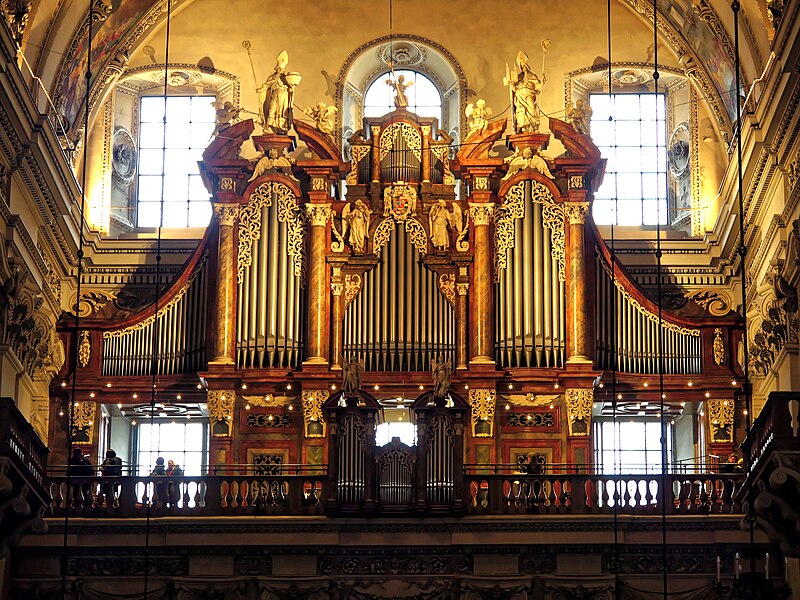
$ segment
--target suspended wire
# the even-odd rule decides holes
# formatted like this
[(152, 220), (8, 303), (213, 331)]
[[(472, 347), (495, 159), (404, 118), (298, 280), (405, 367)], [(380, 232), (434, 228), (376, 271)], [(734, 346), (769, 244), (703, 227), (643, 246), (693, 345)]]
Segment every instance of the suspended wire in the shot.
[(80, 316), (79, 306), (81, 297), (84, 251), (84, 229), (85, 219), (88, 140), (91, 72), (92, 28), (93, 21), (91, 17), (93, 2), (89, 0), (88, 24), (87, 65), (85, 74), (86, 88), (84, 99), (83, 131), (84, 143), (84, 157), (81, 172), (81, 200), (78, 225), (79, 235), (77, 254), (75, 319), (71, 345), (71, 388), (67, 422), (66, 438), (67, 460), (65, 495), (67, 499), (65, 510), (63, 544), (60, 566), (61, 576), (61, 596), (67, 598), (66, 578), (69, 552), (69, 520), (71, 504), (76, 500), (71, 481), (72, 469), (70, 463), (73, 450), (73, 430), (75, 419), (77, 384), (77, 369), (79, 358)]
[[(661, 479), (659, 487), (661, 499), (661, 539), (663, 583), (663, 598), (668, 598), (667, 527), (667, 507), (668, 495), (666, 487), (667, 478), (668, 456), (664, 383), (664, 341), (663, 318), (662, 278), (661, 221), (661, 202), (659, 197), (656, 202), (656, 243), (658, 314), (657, 341), (659, 388), (659, 402), (661, 461)], [(657, 116), (660, 102), (658, 91), (658, 83), (660, 76), (658, 68), (658, 41), (657, 0), (653, 0), (654, 69), (653, 73), (654, 87), (654, 99)], [(656, 131), (658, 137), (658, 119), (654, 123)]]
[[(741, 313), (743, 333), (742, 338), (744, 362), (741, 366), (743, 370), (743, 390), (746, 416), (745, 423), (745, 432), (746, 438), (750, 437), (752, 422), (752, 397), (750, 387), (747, 321), (746, 242), (745, 210), (743, 192), (742, 137), (742, 108), (740, 88), (740, 56), (738, 20), (740, 7), (739, 0), (734, 0), (731, 5), (734, 21), (734, 37), (735, 71), (737, 121), (736, 130), (737, 168), (739, 223), (739, 245), (742, 307)], [(755, 486), (751, 485), (748, 491), (748, 511), (747, 518), (749, 533), (750, 574), (754, 574), (756, 570), (755, 545), (754, 533), (755, 527), (754, 490)], [(745, 445), (746, 456), (743, 457), (745, 462), (747, 473), (747, 481), (751, 481), (752, 467), (751, 445)]]
[[(158, 315), (161, 292), (160, 282), (162, 257), (161, 252), (162, 232), (164, 223), (165, 185), (165, 173), (167, 148), (167, 117), (169, 54), (171, 23), (171, 2), (167, 2), (164, 69), (163, 110), (162, 159), (161, 180), (160, 215), (156, 243), (155, 294), (153, 327), (152, 335), (151, 378), (150, 411), (149, 419), (150, 423), (151, 441), (154, 428), (156, 407), (159, 345), (159, 322)], [(149, 555), (149, 548), (151, 524), (151, 513), (153, 501), (156, 497), (160, 502), (165, 503), (171, 494), (170, 488), (162, 483), (160, 492), (157, 484), (153, 483), (149, 500), (146, 504), (143, 598), (147, 600), (148, 593)], [(160, 455), (160, 427), (156, 441), (156, 456)], [(167, 498), (161, 497), (167, 493)]]

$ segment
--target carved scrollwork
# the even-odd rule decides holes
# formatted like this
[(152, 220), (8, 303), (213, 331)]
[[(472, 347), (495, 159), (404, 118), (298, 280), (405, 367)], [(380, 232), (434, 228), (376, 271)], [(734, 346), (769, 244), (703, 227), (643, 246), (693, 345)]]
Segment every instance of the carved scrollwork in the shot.
[[(469, 403), (471, 410), (471, 420), (473, 437), (492, 437), (495, 413), (496, 393), (494, 389), (469, 389)], [(489, 427), (489, 431), (476, 431), (476, 427), (482, 422), (488, 423)]]
[(380, 139), (380, 159), (383, 160), (394, 147), (394, 140), (398, 135), (402, 136), (408, 148), (414, 155), (417, 159), (421, 161), (421, 137), (419, 132), (413, 126), (408, 123), (402, 122), (396, 122), (385, 128)]
[(550, 229), (551, 235), (551, 243), (552, 253), (558, 264), (558, 275), (559, 281), (564, 282), (566, 279), (566, 274), (564, 213), (560, 205), (552, 203), (543, 202), (543, 206), (542, 213), (544, 226)]
[(443, 185), (453, 185), (455, 182), (455, 178), (450, 168), (450, 164), (448, 156), (449, 146), (441, 145), (433, 145), (431, 148), (431, 152), (436, 158), (442, 162), (443, 178)]
[(346, 274), (344, 282), (345, 305), (345, 309), (347, 308), (361, 289), (363, 277), (359, 274)]
[(240, 211), (240, 205), (236, 204), (213, 203), (213, 210), (215, 216), (216, 216), (220, 225), (225, 226), (233, 226), (235, 223)]
[(734, 402), (730, 400), (711, 399), (706, 401), (706, 408), (708, 415), (708, 419), (711, 436), (713, 442), (733, 442)]
[(570, 224), (585, 224), (586, 215), (589, 213), (589, 202), (569, 202), (564, 205), (565, 209), (565, 212)]
[(96, 408), (96, 403), (92, 401), (86, 401), (82, 402), (75, 402), (72, 408), (73, 412), (72, 417), (72, 436), (74, 441), (81, 443), (91, 443), (93, 438), (94, 423)]
[(328, 221), (332, 218), (331, 204), (321, 204), (315, 203), (313, 204), (305, 204), (304, 207), (308, 218), (312, 226), (325, 226)]
[(447, 300), (450, 305), (454, 308), (456, 307), (456, 278), (455, 274), (452, 273), (448, 274), (441, 274), (438, 278), (438, 287)]
[(308, 438), (317, 438), (325, 436), (322, 429), (318, 432), (309, 432), (309, 426), (312, 422), (323, 423), (323, 417), (322, 406), (328, 396), (327, 390), (303, 390), (302, 395), (302, 404), (304, 423), (304, 435)]
[(419, 222), (412, 218), (409, 218), (404, 221), (405, 225), (405, 230), (412, 244), (416, 247), (420, 254), (424, 256), (427, 252), (428, 237), (423, 227)]
[(84, 368), (88, 366), (91, 355), (91, 346), (89, 332), (83, 329), (80, 334), (78, 353), (78, 358), (80, 367)]
[(710, 313), (715, 316), (726, 316), (731, 310), (731, 299), (725, 294), (720, 292), (708, 290), (700, 290), (690, 294), (688, 299), (694, 302)]
[(565, 392), (565, 400), (569, 421), (570, 436), (588, 436), (591, 419), (593, 402), (593, 390), (590, 388), (568, 388)]
[(273, 182), (264, 182), (253, 191), (247, 204), (241, 210), (239, 215), (238, 236), (238, 251), (237, 280), (241, 284), (244, 274), (244, 269), (252, 265), (252, 242), (260, 238), (261, 232), (261, 219), (262, 207), (272, 207), (273, 193)]
[(212, 435), (216, 437), (225, 437), (230, 436), (236, 396), (235, 390), (207, 390), (207, 400), (209, 419), (212, 431)]
[(278, 207), (278, 221), (286, 224), (288, 231), (288, 253), (293, 259), (294, 275), (299, 278), (302, 287), (305, 281), (305, 227), (306, 221), (305, 214), (300, 210), (295, 197), (289, 188), (284, 185), (275, 182), (274, 186), (277, 193)]
[(370, 147), (366, 145), (353, 145), (351, 149), (352, 156), (351, 159), (351, 169), (346, 177), (346, 183), (349, 185), (354, 185), (358, 184), (358, 170), (360, 161), (370, 154)]
[(724, 365), (726, 360), (725, 346), (722, 329), (720, 328), (715, 328), (713, 335), (713, 356), (715, 364), (719, 366)]

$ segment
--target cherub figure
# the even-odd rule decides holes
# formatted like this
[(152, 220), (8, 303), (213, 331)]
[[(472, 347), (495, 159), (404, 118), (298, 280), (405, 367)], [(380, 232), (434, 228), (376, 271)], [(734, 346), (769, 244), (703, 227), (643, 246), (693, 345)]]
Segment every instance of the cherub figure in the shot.
[(574, 106), (568, 107), (566, 115), (567, 119), (579, 133), (585, 134), (589, 134), (589, 124), (593, 111), (589, 105), (587, 105), (583, 99), (577, 99), (574, 104)]
[(467, 105), (465, 113), (468, 120), (469, 132), (467, 138), (476, 133), (484, 133), (488, 125), (488, 119), (492, 116), (493, 112), (491, 108), (487, 108), (484, 99), (477, 99), (474, 105), (471, 103)]
[(439, 250), (447, 250), (450, 245), (450, 236), (448, 230), (448, 226), (454, 229), (459, 235), (459, 240), (462, 236), (466, 227), (461, 208), (456, 202), (452, 203), (452, 211), (447, 211), (446, 200), (440, 199), (430, 209), (428, 217), (430, 236), (432, 245)]
[(369, 225), (372, 212), (368, 206), (360, 198), (353, 203), (348, 204), (343, 208), (341, 216), (342, 220), (342, 226), (341, 237), (344, 238), (349, 230), (348, 242), (356, 253), (365, 252), (366, 240), (369, 236)]
[(447, 396), (450, 388), (450, 381), (452, 370), (452, 363), (450, 359), (445, 360), (441, 354), (439, 357), (431, 360), (433, 387), (433, 393), (435, 398), (443, 398)]
[(394, 91), (394, 100), (395, 108), (406, 108), (408, 105), (408, 98), (405, 91), (411, 86), (414, 85), (414, 81), (406, 82), (403, 74), (397, 76), (396, 81), (390, 78), (385, 81), (386, 85), (390, 86)]
[(293, 72), (286, 73), (285, 69), (288, 62), (288, 53), (284, 50), (277, 56), (274, 70), (257, 90), (262, 103), (262, 110), (263, 128), (265, 132), (280, 134), (287, 133), (291, 127), (291, 111), (294, 88), (300, 83), (301, 77), (299, 73)]
[(268, 171), (274, 170), (296, 180), (291, 169), (294, 160), (285, 154), (281, 156), (275, 148), (269, 148), (267, 155), (263, 155), (256, 163), (253, 174), (248, 182), (253, 181)]
[(318, 130), (333, 141), (335, 136), (333, 134), (335, 126), (334, 116), (338, 109), (334, 106), (328, 106), (325, 101), (319, 101), (312, 107), (308, 107), (305, 112), (315, 120), (315, 125)]
[(537, 153), (530, 147), (526, 147), (521, 152), (518, 150), (503, 160), (509, 165), (508, 171), (503, 180), (509, 179), (517, 173), (526, 169), (532, 169), (541, 173), (550, 179), (555, 179), (551, 172), (545, 159)]
[(212, 102), (212, 105), (215, 109), (215, 127), (212, 133), (212, 138), (216, 137), (220, 132), (230, 126), (232, 121), (237, 118), (238, 118), (242, 108), (237, 107), (230, 101), (223, 102)]
[(358, 359), (352, 358), (344, 361), (342, 372), (343, 381), (342, 382), (342, 390), (345, 397), (358, 396), (362, 386), (362, 380), (365, 364), (363, 358)]

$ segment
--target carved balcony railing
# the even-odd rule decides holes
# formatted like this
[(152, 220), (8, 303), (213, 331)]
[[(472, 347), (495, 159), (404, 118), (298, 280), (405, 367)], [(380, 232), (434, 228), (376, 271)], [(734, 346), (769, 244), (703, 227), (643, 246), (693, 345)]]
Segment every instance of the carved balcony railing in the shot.
[[(611, 513), (641, 515), (660, 515), (662, 511), (661, 475), (524, 475), (468, 475), (465, 482), (467, 514), (476, 515), (555, 514), (596, 514)], [(742, 474), (720, 475), (714, 474), (680, 475), (670, 474), (665, 479), (667, 498), (666, 513), (672, 515), (740, 514), (742, 509), (735, 499), (743, 480)]]
[[(221, 476), (195, 477), (72, 477), (68, 489), (65, 477), (50, 477), (50, 516), (61, 517), (69, 507), (71, 517), (145, 517), (150, 506), (150, 516), (309, 516), (326, 514), (326, 503), (333, 503), (327, 475)], [(466, 515), (594, 514), (613, 513), (616, 507), (619, 514), (644, 515), (661, 515), (660, 475), (464, 475)], [(743, 482), (743, 474), (714, 474), (674, 475), (666, 477), (668, 515), (738, 515), (742, 510), (735, 499)], [(394, 504), (383, 510), (380, 503), (369, 512), (424, 516), (428, 510), (409, 504), (404, 512)], [(452, 511), (452, 517), (463, 513), (463, 507)]]

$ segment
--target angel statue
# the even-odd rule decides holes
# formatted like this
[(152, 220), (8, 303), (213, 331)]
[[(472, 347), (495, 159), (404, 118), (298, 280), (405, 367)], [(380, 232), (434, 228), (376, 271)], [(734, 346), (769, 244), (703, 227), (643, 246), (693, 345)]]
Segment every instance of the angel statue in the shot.
[(550, 179), (555, 179), (551, 172), (545, 159), (530, 147), (525, 147), (521, 153), (517, 150), (511, 155), (505, 158), (503, 161), (509, 165), (507, 174), (503, 177), (503, 181), (509, 179), (517, 173), (526, 169), (532, 169), (542, 174)]
[(431, 242), (434, 247), (440, 250), (448, 250), (450, 243), (450, 238), (448, 230), (448, 226), (455, 230), (459, 235), (460, 242), (466, 227), (461, 208), (458, 203), (452, 203), (452, 211), (447, 211), (446, 200), (440, 199), (430, 209), (428, 217)]
[(593, 111), (589, 105), (587, 105), (583, 99), (576, 99), (574, 106), (568, 107), (566, 114), (567, 119), (579, 133), (588, 134), (589, 132), (589, 124)]
[(285, 154), (281, 156), (275, 148), (270, 148), (267, 154), (261, 156), (256, 163), (253, 174), (248, 182), (253, 181), (265, 173), (272, 170), (279, 172), (295, 180), (296, 180), (292, 172), (292, 164), (295, 161)]
[(433, 387), (433, 393), (435, 398), (443, 398), (447, 396), (450, 388), (450, 379), (452, 371), (452, 363), (450, 359), (445, 360), (441, 354), (439, 357), (431, 360)]
[(342, 389), (344, 396), (349, 397), (354, 396), (358, 396), (362, 386), (362, 378), (364, 371), (364, 359), (352, 358), (344, 361), (342, 372), (343, 381), (342, 382)]
[(475, 133), (484, 133), (488, 125), (488, 119), (492, 116), (493, 112), (491, 108), (487, 108), (484, 99), (477, 99), (474, 105), (471, 103), (467, 105), (465, 113), (468, 120), (469, 130), (467, 137), (469, 137)]
[(372, 212), (368, 206), (360, 198), (353, 203), (346, 204), (341, 213), (342, 223), (341, 237), (344, 238), (347, 233), (349, 226), (349, 236), (348, 240), (351, 246), (356, 253), (363, 253), (365, 250), (365, 242), (369, 235), (369, 229), (370, 219)]
[(262, 104), (262, 121), (264, 132), (282, 134), (287, 133), (291, 126), (291, 111), (294, 89), (301, 81), (300, 73), (284, 71), (288, 62), (288, 53), (284, 50), (277, 56), (274, 70), (257, 90)]
[(215, 110), (215, 127), (212, 133), (212, 138), (216, 137), (220, 132), (228, 127), (232, 124), (231, 121), (238, 118), (242, 108), (237, 107), (230, 101), (220, 102), (222, 101), (216, 101), (211, 103)]
[(545, 82), (544, 74), (541, 79), (528, 64), (528, 55), (521, 51), (517, 55), (515, 66), (515, 71), (511, 71), (508, 65), (506, 65), (506, 75), (503, 80), (504, 85), (509, 87), (510, 96), (514, 112), (514, 128), (516, 133), (531, 132), (535, 133), (539, 131), (540, 121), (539, 95)]
[(385, 81), (386, 85), (390, 86), (394, 91), (394, 100), (395, 108), (407, 108), (408, 104), (408, 98), (405, 92), (410, 86), (414, 85), (414, 81), (405, 82), (405, 77), (401, 74), (397, 76), (396, 81), (390, 78)]
[(315, 120), (315, 128), (333, 141), (335, 136), (333, 134), (335, 126), (334, 117), (338, 109), (334, 106), (328, 106), (325, 101), (319, 101), (312, 107), (308, 107), (305, 112)]

